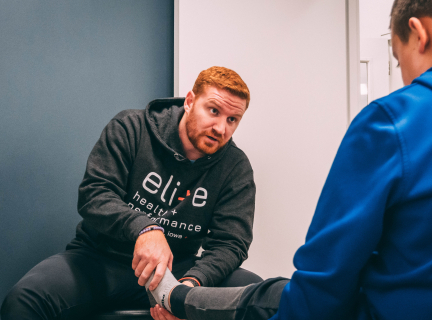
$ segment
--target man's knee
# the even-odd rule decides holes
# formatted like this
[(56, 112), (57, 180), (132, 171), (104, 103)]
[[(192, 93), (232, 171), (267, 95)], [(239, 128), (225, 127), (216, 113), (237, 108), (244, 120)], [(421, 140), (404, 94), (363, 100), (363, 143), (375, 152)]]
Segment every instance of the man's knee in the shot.
[[(55, 269), (49, 267), (51, 262), (47, 259), (36, 266), (32, 269), (10, 290), (3, 303), (1, 309), (1, 320), (18, 319), (52, 319), (56, 317), (61, 310), (61, 294), (68, 291), (67, 275), (60, 277), (56, 274)], [(46, 268), (43, 266), (49, 266)]]
[(240, 287), (245, 286), (263, 281), (261, 277), (256, 274), (252, 272), (242, 268), (239, 268), (235, 270), (223, 280), (219, 287)]
[(44, 315), (42, 306), (47, 304), (46, 303), (44, 295), (39, 289), (31, 284), (24, 281), (20, 281), (9, 292), (2, 304), (0, 313), (3, 320), (26, 319), (47, 319)]

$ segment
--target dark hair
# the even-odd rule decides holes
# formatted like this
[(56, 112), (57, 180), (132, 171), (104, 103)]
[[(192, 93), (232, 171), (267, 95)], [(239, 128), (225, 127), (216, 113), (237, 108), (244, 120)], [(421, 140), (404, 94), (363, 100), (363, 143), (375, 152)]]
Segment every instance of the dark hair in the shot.
[(414, 17), (419, 18), (427, 16), (432, 17), (432, 0), (395, 0), (392, 7), (391, 14), (391, 18), (390, 27), (392, 30), (401, 40), (404, 43), (408, 42), (411, 31), (409, 25), (409, 18)]

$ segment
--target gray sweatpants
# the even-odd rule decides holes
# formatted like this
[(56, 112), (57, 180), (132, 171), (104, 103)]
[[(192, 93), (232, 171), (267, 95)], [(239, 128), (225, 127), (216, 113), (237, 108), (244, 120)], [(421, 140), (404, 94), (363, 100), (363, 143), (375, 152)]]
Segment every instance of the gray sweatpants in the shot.
[(223, 288), (212, 288), (196, 287), (189, 291), (186, 297), (185, 304), (185, 309), (188, 320), (255, 320), (268, 319), (274, 315), (278, 309), (281, 295), (284, 288), (290, 280), (288, 279), (279, 277), (266, 280), (259, 283), (249, 285), (245, 287)]

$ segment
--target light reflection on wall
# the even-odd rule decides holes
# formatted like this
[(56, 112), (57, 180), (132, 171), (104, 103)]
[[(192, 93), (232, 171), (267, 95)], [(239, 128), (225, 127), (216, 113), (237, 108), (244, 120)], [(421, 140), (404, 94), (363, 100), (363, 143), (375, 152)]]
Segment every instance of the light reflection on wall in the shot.
[(359, 105), (360, 109), (360, 110), (366, 106), (367, 106), (369, 102), (368, 93), (368, 62), (364, 61), (363, 61), (361, 62), (360, 63), (360, 91), (361, 89)]

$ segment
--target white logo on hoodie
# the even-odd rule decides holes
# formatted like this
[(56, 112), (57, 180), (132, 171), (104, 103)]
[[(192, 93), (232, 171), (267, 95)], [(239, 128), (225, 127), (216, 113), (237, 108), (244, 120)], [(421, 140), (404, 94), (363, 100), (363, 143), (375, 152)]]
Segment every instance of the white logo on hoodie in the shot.
[[(150, 172), (143, 181), (142, 185), (145, 190), (152, 194), (156, 194), (160, 189), (163, 183), (162, 179), (160, 175), (154, 172)], [(207, 197), (208, 197), (208, 193), (205, 188), (199, 187), (195, 191), (192, 202), (193, 206), (197, 207), (201, 207), (205, 206)], [(165, 195), (167, 190), (172, 182), (174, 176), (172, 174), (164, 187), (162, 192), (160, 198), (162, 202), (166, 202)], [(176, 192), (177, 192), (177, 188), (174, 188), (169, 201), (168, 205), (171, 206), (173, 200)], [(180, 186), (181, 183), (178, 181), (176, 186)]]

